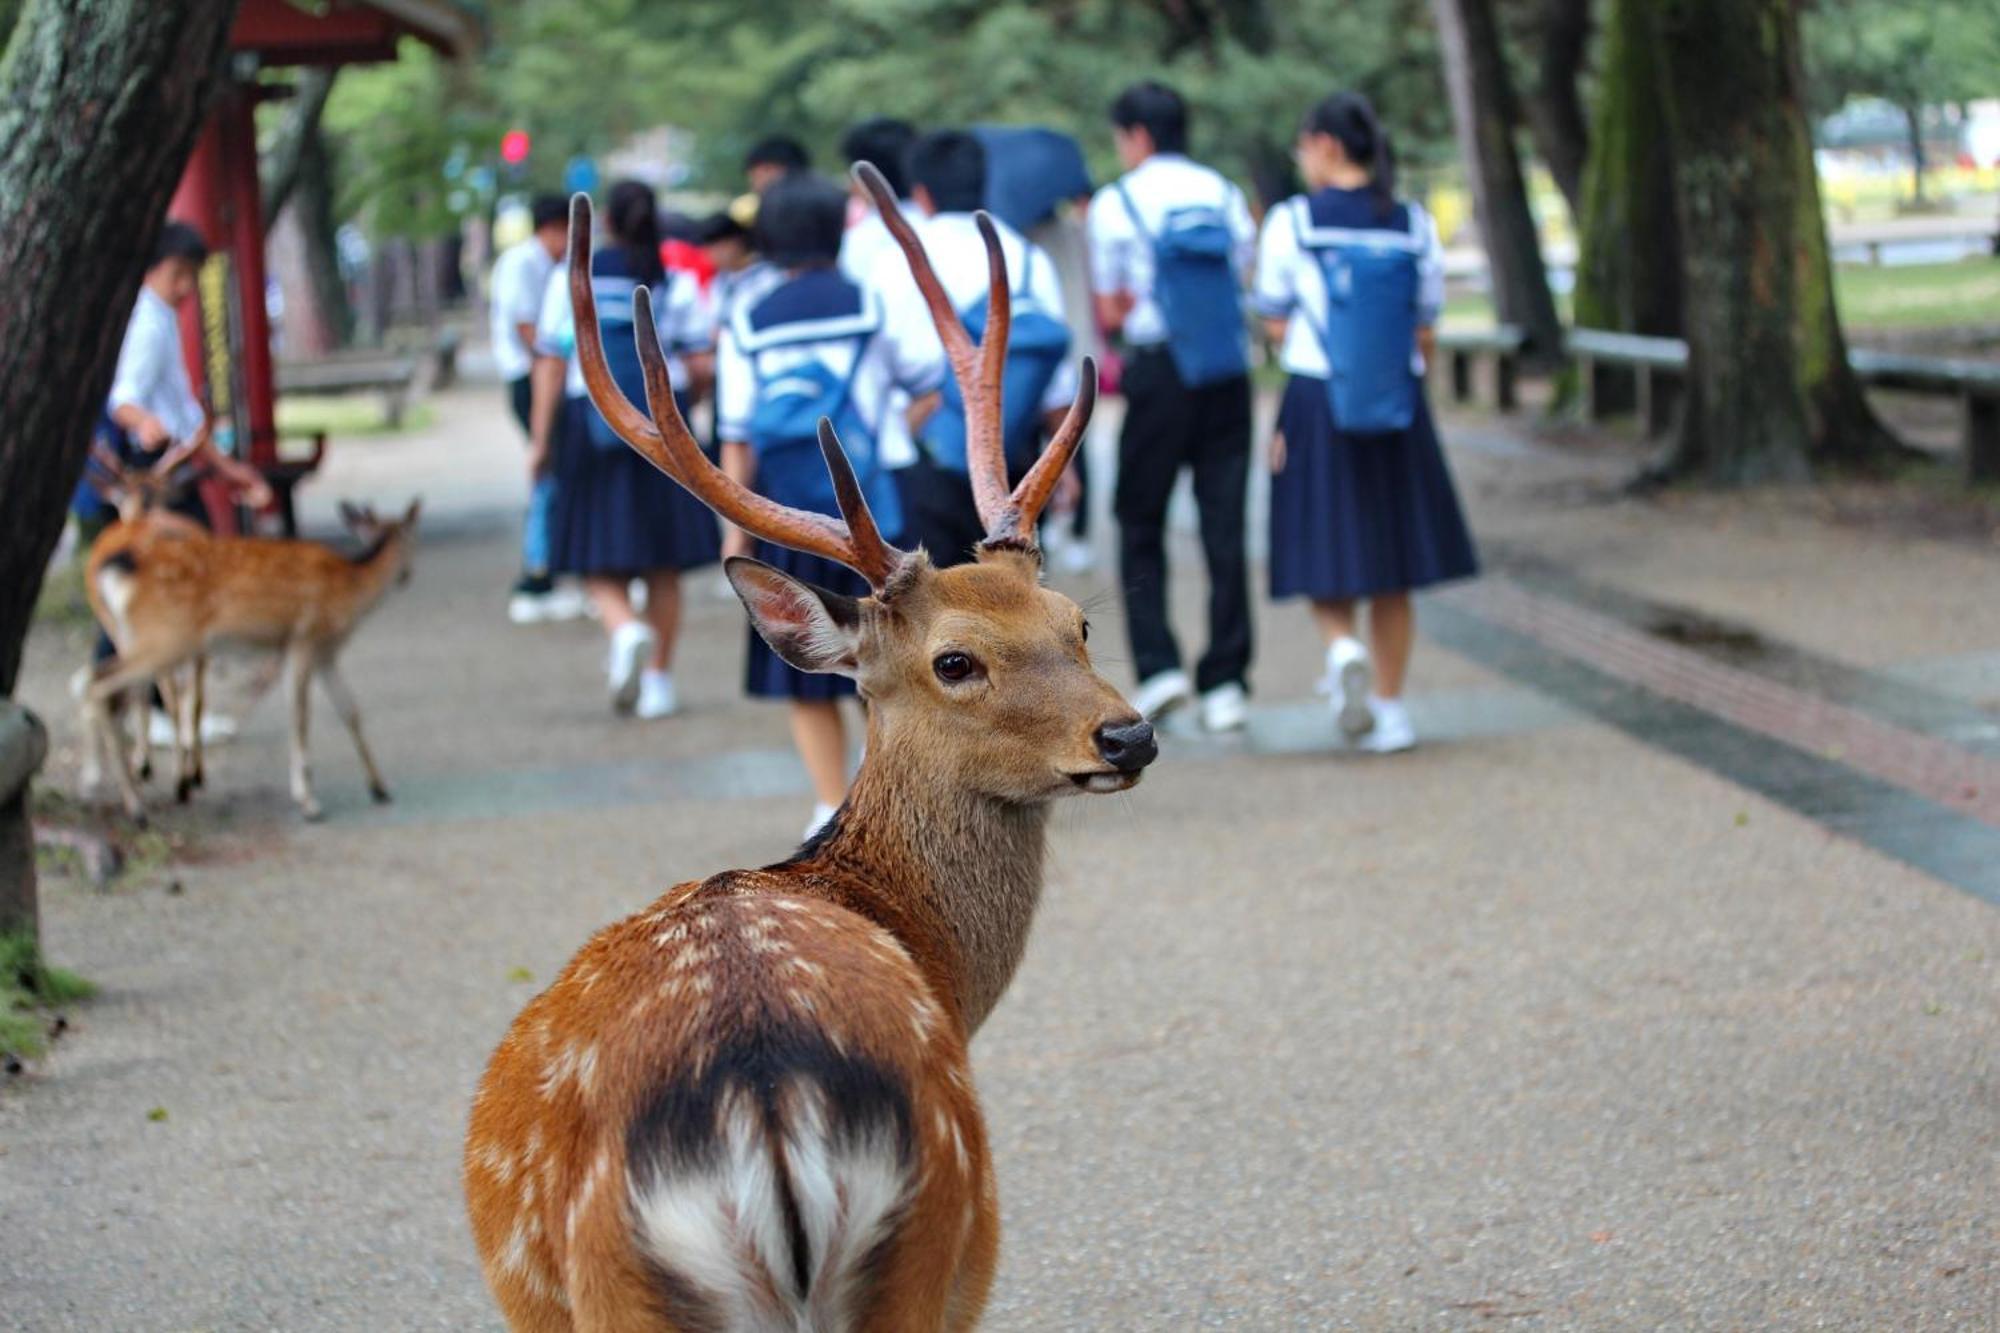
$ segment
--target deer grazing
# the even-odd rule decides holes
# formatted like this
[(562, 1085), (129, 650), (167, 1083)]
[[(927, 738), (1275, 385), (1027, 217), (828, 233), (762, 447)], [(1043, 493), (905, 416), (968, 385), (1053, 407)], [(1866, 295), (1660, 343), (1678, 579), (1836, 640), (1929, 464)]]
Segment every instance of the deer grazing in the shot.
[[(291, 794), (305, 817), (316, 820), (322, 810), (312, 790), (306, 748), (310, 681), (317, 675), (354, 740), (375, 801), (390, 799), (362, 733), (359, 707), (338, 671), (336, 657), (358, 623), (391, 586), (409, 578), (420, 505), (414, 501), (400, 518), (384, 521), (369, 511), (351, 510), (348, 521), (370, 541), (366, 551), (350, 559), (318, 543), (286, 539), (215, 536), (170, 514), (146, 513), (107, 528), (88, 552), (85, 592), (117, 655), (96, 665), (81, 691), (89, 756), (110, 750), (124, 808), (136, 822), (144, 823), (144, 806), (110, 701), (146, 682), (160, 682), (176, 714), (177, 797), (183, 800), (203, 779), (199, 729), (205, 657), (215, 646), (230, 645), (277, 650), (287, 672), (291, 709)], [(174, 676), (183, 666), (193, 668), (178, 701), (172, 697)]]
[(881, 177), (863, 165), (856, 172), (895, 234), (930, 308), (967, 406), (972, 484), (988, 534), (975, 563), (943, 570), (884, 541), (828, 422), (819, 437), (845, 521), (789, 509), (752, 493), (709, 462), (677, 412), (649, 310), (635, 317), (651, 420), (621, 395), (606, 366), (590, 289), (590, 208), (581, 194), (573, 202), (568, 273), (581, 362), (593, 401), (629, 444), (731, 521), (774, 542), (827, 556), (863, 574), (874, 592), (858, 600), (816, 589), (746, 557), (728, 561), (726, 573), (761, 635), (795, 667), (853, 675), (868, 706), (866, 758), (838, 815), (787, 862), (680, 884), (637, 914), (601, 930), (514, 1022), (492, 1058), (472, 1106), (464, 1166), (470, 1221), (489, 1284), (515, 1330), (940, 1330), (976, 1324), (995, 1269), (999, 1220), (986, 1131), (969, 1072), (968, 1042), (1004, 992), (1021, 958), (1042, 885), (1046, 818), (1056, 797), (1131, 789), (1157, 751), (1151, 729), (1090, 663), (1080, 608), (1041, 584), (1035, 522), (1083, 435), (1095, 398), (1094, 366), (1050, 446), (1014, 491), (1008, 491), (999, 403), (1010, 290), (996, 236), (984, 216), (992, 310), (980, 345), (972, 343)]

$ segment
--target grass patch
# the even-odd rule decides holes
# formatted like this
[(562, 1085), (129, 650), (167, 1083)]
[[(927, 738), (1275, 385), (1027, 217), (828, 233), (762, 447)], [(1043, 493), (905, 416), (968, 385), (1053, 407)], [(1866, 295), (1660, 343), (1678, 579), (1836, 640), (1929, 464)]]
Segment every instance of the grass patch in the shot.
[[(157, 817), (144, 829), (122, 829), (114, 834), (108, 829), (104, 812), (39, 779), (32, 788), (31, 807), (37, 822), (96, 832), (113, 842), (120, 857), (117, 875), (99, 888), (108, 893), (158, 875), (179, 860), (190, 844), (184, 834), (163, 827)], [(36, 850), (38, 868), (75, 880), (90, 880), (80, 854), (72, 847), (38, 843)]]
[(83, 559), (79, 558), (60, 561), (46, 571), (34, 612), (34, 618), (37, 623), (86, 628), (94, 626), (94, 618), (85, 596)]
[(414, 402), (407, 405), (400, 425), (389, 425), (382, 396), (376, 393), (358, 393), (339, 396), (306, 396), (280, 397), (276, 405), (276, 424), (280, 437), (307, 439), (320, 432), (336, 438), (369, 437), (391, 437), (429, 427), (435, 416), (429, 403)]
[(72, 972), (46, 964), (35, 939), (25, 934), (0, 935), (0, 1057), (12, 1060), (36, 1057), (46, 1051), (53, 1015), (48, 1011), (55, 1006), (85, 999), (96, 992), (93, 984)]

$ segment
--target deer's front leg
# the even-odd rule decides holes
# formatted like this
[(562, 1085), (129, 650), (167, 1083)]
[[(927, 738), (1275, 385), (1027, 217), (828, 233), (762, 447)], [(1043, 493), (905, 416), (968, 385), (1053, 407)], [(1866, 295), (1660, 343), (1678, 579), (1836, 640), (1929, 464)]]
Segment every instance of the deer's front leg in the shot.
[(339, 672), (334, 660), (330, 657), (320, 661), (318, 668), (319, 678), (337, 713), (348, 728), (367, 778), (371, 797), (378, 803), (388, 803), (391, 797), (364, 738), (358, 704)]
[(299, 643), (288, 647), (286, 655), (286, 669), (291, 705), (290, 752), (290, 782), (293, 799), (306, 819), (318, 820), (323, 812), (312, 791), (307, 752), (309, 713), (309, 689), (314, 669), (313, 654), (307, 645)]

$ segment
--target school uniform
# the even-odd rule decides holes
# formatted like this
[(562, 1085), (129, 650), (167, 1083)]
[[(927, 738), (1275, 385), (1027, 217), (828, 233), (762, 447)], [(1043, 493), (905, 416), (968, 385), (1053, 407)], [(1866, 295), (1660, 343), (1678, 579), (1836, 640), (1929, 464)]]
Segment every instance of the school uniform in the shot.
[(1411, 347), (1411, 374), (1417, 377), (1414, 419), (1405, 431), (1363, 434), (1346, 433), (1336, 425), (1327, 390), (1329, 354), (1317, 330), (1327, 327), (1328, 289), (1317, 260), (1301, 245), (1301, 231), (1378, 230), (1409, 235), (1420, 248), (1417, 325), (1433, 326), (1443, 299), (1442, 253), (1434, 223), (1405, 203), (1384, 211), (1373, 191), (1328, 188), (1287, 201), (1269, 212), (1260, 241), (1255, 303), (1262, 316), (1290, 319), (1280, 358), (1289, 376), (1276, 428), (1285, 438), (1286, 462), (1271, 483), (1269, 580), (1273, 598), (1355, 599), (1409, 590), (1476, 574), (1477, 560), (1421, 385), (1422, 355)]
[(1098, 295), (1130, 294), (1134, 301), (1120, 332), (1126, 350), (1122, 386), (1127, 408), (1120, 435), (1114, 510), (1120, 524), (1121, 572), (1135, 669), (1141, 681), (1182, 667), (1182, 656), (1167, 615), (1166, 512), (1181, 469), (1192, 469), (1209, 584), (1209, 642), (1196, 667), (1195, 686), (1201, 692), (1243, 682), (1252, 653), (1245, 519), (1250, 452), (1251, 398), (1247, 370), (1211, 382), (1190, 385), (1177, 366), (1166, 316), (1155, 294), (1155, 244), (1178, 209), (1217, 210), (1230, 236), (1232, 263), (1239, 280), (1248, 274), (1256, 235), (1242, 192), (1218, 173), (1178, 153), (1154, 154), (1093, 197), (1088, 213), (1092, 284)]
[[(688, 570), (715, 562), (719, 552), (719, 531), (711, 511), (624, 442), (611, 439), (587, 394), (575, 348), (575, 326), (567, 282), (549, 282), (537, 328), (537, 352), (568, 359), (565, 389), (552, 445), (557, 486), (550, 518), (550, 570), (559, 573), (623, 578), (661, 570)], [(653, 291), (654, 313), (679, 402), (688, 376), (680, 353), (707, 348), (709, 338), (695, 277), (669, 272)], [(592, 255), (593, 292), (602, 317), (608, 309), (628, 307), (637, 282), (627, 254), (609, 246)], [(629, 395), (642, 412), (647, 409), (642, 395)]]
[[(780, 459), (764, 453), (752, 425), (760, 403), (778, 377), (793, 370), (819, 365), (846, 384), (846, 404), (836, 428), (872, 512), (887, 541), (900, 542), (904, 528), (900, 494), (880, 451), (877, 430), (897, 390), (916, 398), (936, 388), (943, 368), (924, 346), (913, 347), (886, 324), (880, 298), (829, 266), (799, 272), (752, 305), (740, 309), (722, 333), (717, 351), (717, 430), (722, 441), (747, 443), (758, 452), (754, 489), (780, 504), (839, 517), (817, 448), (795, 449)], [(749, 634), (745, 689), (752, 697), (823, 701), (855, 693), (855, 682), (843, 676), (800, 672), (782, 661), (753, 629)], [(807, 583), (858, 598), (870, 594), (867, 582), (841, 564), (758, 539), (755, 557)]]
[[(934, 431), (928, 440), (919, 431), (913, 460), (901, 474), (909, 536), (943, 566), (969, 561), (986, 533), (972, 496), (967, 463), (962, 456), (946, 456)], [(916, 228), (947, 298), (961, 316), (990, 295), (986, 249), (973, 214), (952, 211), (923, 219)], [(869, 284), (882, 295), (888, 319), (899, 341), (924, 350), (943, 369), (946, 357), (931, 314), (898, 249), (880, 257)], [(1065, 309), (1058, 273), (1050, 257), (997, 217), (994, 222), (1012, 289), (1036, 308), (1060, 319)], [(1064, 409), (1075, 397), (1079, 377), (1074, 359), (1066, 358), (1050, 379), (1037, 407), (1040, 412)]]
[[(532, 367), (535, 350), (520, 338), (520, 325), (536, 326), (556, 263), (539, 239), (533, 236), (503, 252), (494, 265), (489, 291), (489, 333), (495, 369), (506, 386), (509, 404), (524, 434), (531, 433)], [(522, 570), (526, 576), (546, 576), (549, 562), (549, 529), (556, 484), (552, 470), (533, 481), (522, 537)]]
[[(892, 257), (901, 264), (901, 250), (877, 209), (870, 204), (843, 233), (839, 262), (840, 271), (851, 281), (864, 286), (872, 282), (885, 258)], [(916, 227), (921, 227), (924, 217), (920, 208), (911, 200), (899, 200), (897, 206), (904, 218)]]

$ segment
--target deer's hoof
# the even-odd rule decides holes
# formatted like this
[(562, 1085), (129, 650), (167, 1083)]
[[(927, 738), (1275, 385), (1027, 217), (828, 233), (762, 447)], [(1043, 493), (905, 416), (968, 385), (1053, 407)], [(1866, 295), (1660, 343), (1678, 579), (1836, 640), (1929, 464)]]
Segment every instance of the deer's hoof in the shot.
[(184, 778), (176, 783), (175, 799), (178, 804), (188, 804), (195, 784), (192, 779)]
[(321, 806), (316, 802), (301, 803), (300, 810), (302, 817), (309, 822), (320, 822), (323, 818), (324, 812)]
[(378, 784), (370, 786), (370, 796), (376, 804), (386, 805), (392, 802), (392, 796), (389, 790), (384, 786)]

